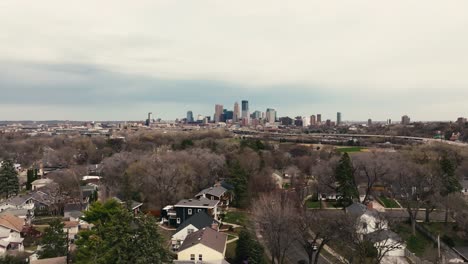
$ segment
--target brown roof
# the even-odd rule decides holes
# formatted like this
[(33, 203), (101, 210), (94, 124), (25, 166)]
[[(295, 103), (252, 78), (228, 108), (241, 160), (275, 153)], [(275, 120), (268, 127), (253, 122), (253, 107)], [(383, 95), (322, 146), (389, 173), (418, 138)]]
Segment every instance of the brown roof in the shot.
[(4, 227), (12, 229), (18, 232), (21, 232), (25, 223), (24, 220), (18, 217), (11, 214), (0, 215), (0, 226), (4, 226)]
[(198, 244), (202, 244), (210, 248), (223, 254), (225, 250), (227, 238), (227, 234), (220, 233), (215, 230), (211, 228), (204, 228), (187, 236), (183, 243), (179, 249), (180, 252), (191, 247)]
[(75, 227), (79, 225), (79, 222), (75, 221), (65, 221), (64, 224), (64, 228), (71, 228)]

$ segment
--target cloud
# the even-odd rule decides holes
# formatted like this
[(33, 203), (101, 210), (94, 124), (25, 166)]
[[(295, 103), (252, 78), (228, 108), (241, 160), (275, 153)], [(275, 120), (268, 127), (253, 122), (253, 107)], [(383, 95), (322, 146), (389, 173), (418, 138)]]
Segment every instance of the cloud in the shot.
[[(0, 119), (24, 119), (19, 108), (32, 103), (55, 109), (65, 115), (81, 117), (72, 107), (95, 107), (101, 117), (118, 118), (117, 113), (129, 118), (138, 118), (143, 109), (164, 107), (160, 113), (167, 118), (181, 117), (189, 109), (211, 115), (215, 102), (229, 105), (244, 98), (250, 99), (254, 107), (261, 110), (271, 106), (286, 115), (307, 115), (321, 111), (332, 117), (339, 110), (349, 119), (384, 119), (408, 113), (415, 119), (453, 119), (466, 113), (468, 79), (465, 72), (468, 65), (468, 17), (464, 14), (468, 6), (467, 1), (395, 1), (384, 3), (368, 0), (346, 2), (330, 1), (320, 2), (308, 1), (244, 0), (226, 3), (214, 0), (188, 1), (115, 1), (104, 0), (99, 2), (88, 0), (72, 3), (56, 0), (28, 2), (5, 0), (0, 2), (0, 102), (16, 110), (11, 113), (0, 112)], [(81, 112), (84, 119), (93, 119), (93, 112)], [(130, 108), (125, 114), (118, 111), (118, 105)], [(37, 116), (47, 117), (52, 111)]]

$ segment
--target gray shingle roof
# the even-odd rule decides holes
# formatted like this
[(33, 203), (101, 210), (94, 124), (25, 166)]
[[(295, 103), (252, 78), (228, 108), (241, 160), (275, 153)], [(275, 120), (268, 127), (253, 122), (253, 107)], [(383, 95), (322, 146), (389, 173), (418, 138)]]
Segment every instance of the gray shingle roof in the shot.
[(208, 208), (212, 208), (216, 206), (219, 202), (218, 200), (211, 200), (201, 197), (203, 198), (197, 199), (184, 199), (178, 202), (174, 207), (193, 207)]
[(347, 207), (346, 206), (346, 211), (351, 214), (360, 216), (360, 215), (364, 214), (367, 210), (367, 209), (366, 205), (360, 203), (356, 203), (356, 202), (351, 205)]
[(191, 247), (195, 245), (201, 244), (214, 250), (221, 253), (224, 253), (226, 245), (227, 238), (227, 234), (220, 233), (210, 228), (204, 228), (187, 236), (183, 243), (179, 249), (179, 253), (180, 252)]
[(194, 226), (199, 230), (206, 227), (211, 227), (212, 223), (218, 223), (211, 217), (203, 211), (198, 213), (197, 213), (185, 221), (177, 228), (176, 233), (183, 229), (190, 224)]
[(195, 197), (203, 196), (204, 194), (208, 194), (217, 197), (221, 197), (227, 190), (227, 189), (221, 186), (217, 186), (213, 187), (207, 188), (198, 193)]

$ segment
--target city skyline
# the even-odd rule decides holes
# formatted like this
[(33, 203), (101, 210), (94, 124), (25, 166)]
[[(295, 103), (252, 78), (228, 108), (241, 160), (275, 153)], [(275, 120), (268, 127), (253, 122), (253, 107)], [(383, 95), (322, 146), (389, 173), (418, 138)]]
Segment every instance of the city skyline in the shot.
[(280, 116), (310, 115), (319, 112), (332, 120), (338, 110), (346, 114), (346, 120), (398, 120), (406, 114), (419, 121), (451, 120), (468, 115), (468, 79), (464, 69), (468, 68), (468, 54), (464, 51), (468, 43), (468, 18), (465, 14), (468, 2), (394, 1), (382, 8), (382, 4), (369, 0), (345, 3), (298, 1), (291, 3), (264, 1), (238, 1), (221, 5), (211, 0), (194, 3), (183, 1), (143, 1), (138, 5), (128, 0), (116, 5), (109, 1), (81, 1), (77, 5), (55, 0), (28, 3), (11, 0), (4, 0), (0, 6), (0, 120), (143, 120), (142, 114), (150, 111), (165, 121), (183, 117), (187, 110), (212, 116), (212, 105), (216, 103), (231, 107), (233, 102), (248, 98), (251, 103), (250, 112), (273, 107)]

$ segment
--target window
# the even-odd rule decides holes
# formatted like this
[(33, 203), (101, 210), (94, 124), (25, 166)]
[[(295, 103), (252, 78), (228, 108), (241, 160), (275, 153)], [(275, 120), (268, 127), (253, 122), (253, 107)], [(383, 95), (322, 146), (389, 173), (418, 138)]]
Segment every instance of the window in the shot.
[(214, 196), (211, 196), (211, 200), (214, 200)]
[(193, 233), (194, 231), (194, 229), (188, 229), (187, 232), (189, 234)]
[(192, 209), (188, 209), (188, 215), (192, 215)]
[(202, 254), (199, 254), (199, 261), (202, 261), (203, 259)]
[(180, 218), (177, 218), (176, 222), (177, 220), (177, 224), (180, 224), (181, 220)]
[(190, 256), (190, 260), (194, 261), (195, 259), (195, 254), (191, 254)]
[(198, 209), (198, 212), (201, 212), (202, 210), (203, 209)]

